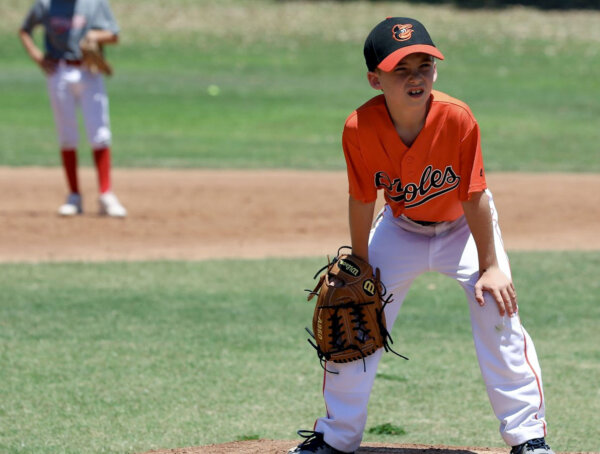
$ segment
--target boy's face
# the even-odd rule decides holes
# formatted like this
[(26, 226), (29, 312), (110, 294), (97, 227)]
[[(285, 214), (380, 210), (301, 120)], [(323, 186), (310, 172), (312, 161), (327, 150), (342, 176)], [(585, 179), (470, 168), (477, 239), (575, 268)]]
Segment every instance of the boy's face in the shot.
[(389, 72), (385, 72), (378, 69), (367, 74), (370, 85), (375, 89), (382, 90), (387, 100), (396, 103), (400, 103), (406, 106), (413, 106), (426, 105), (432, 90), (434, 82), (437, 76), (436, 68), (433, 56), (423, 53), (415, 53), (407, 56), (399, 62), (393, 70)]

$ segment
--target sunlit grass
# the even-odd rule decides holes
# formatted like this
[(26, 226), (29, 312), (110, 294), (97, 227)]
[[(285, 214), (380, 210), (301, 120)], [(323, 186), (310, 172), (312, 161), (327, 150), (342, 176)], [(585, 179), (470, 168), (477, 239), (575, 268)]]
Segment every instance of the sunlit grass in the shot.
[[(296, 439), (296, 429), (309, 428), (324, 411), (321, 390), (323, 372), (304, 330), (312, 318), (313, 304), (306, 302), (304, 290), (326, 258), (293, 260), (227, 260), (196, 262), (0, 265), (0, 453), (128, 453), (257, 438)], [(395, 349), (411, 358), (408, 362), (389, 354), (383, 357), (372, 394), (365, 439), (369, 441), (503, 447), (476, 360), (464, 294), (458, 285), (442, 275), (428, 274), (420, 277), (411, 288), (392, 332)], [(596, 451), (600, 445), (597, 377), (600, 372), (597, 326), (600, 310), (597, 302), (600, 255), (595, 252), (511, 253), (511, 263), (519, 295), (522, 321), (534, 340), (542, 367), (546, 393), (549, 438), (555, 451)]]

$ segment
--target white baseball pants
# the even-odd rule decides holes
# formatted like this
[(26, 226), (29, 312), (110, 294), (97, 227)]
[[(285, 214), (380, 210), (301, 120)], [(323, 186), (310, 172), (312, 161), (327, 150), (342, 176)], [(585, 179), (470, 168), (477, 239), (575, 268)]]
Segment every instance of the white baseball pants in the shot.
[(111, 136), (109, 121), (108, 98), (106, 93), (102, 76), (93, 74), (81, 67), (69, 65), (62, 61), (58, 65), (54, 73), (47, 77), (47, 86), (53, 112), (59, 142), (61, 149), (77, 149), (79, 139), (77, 117), (77, 108), (81, 107), (87, 138), (93, 150), (110, 146)]
[[(497, 306), (492, 296), (485, 292), (485, 305), (481, 308), (474, 298), (474, 289), (479, 273), (477, 249), (465, 218), (430, 226), (422, 226), (405, 218), (395, 218), (387, 206), (372, 229), (369, 245), (370, 263), (381, 270), (381, 278), (389, 293), (393, 293), (393, 303), (388, 304), (385, 311), (388, 330), (391, 331), (403, 301), (413, 280), (424, 272), (437, 271), (454, 279), (464, 288), (468, 301), (474, 342), (481, 372), (493, 410), (500, 422), (500, 432), (507, 445), (514, 446), (531, 439), (545, 436), (546, 430), (544, 401), (540, 369), (534, 345), (525, 329), (521, 325), (519, 317), (500, 316)], [(367, 417), (367, 404), (383, 349), (366, 358), (366, 372), (364, 372), (362, 360), (344, 364), (328, 362), (326, 368), (340, 374), (326, 372), (323, 389), (327, 415), (317, 420), (315, 430), (323, 433), (326, 442), (340, 451), (351, 452), (359, 448)], [(496, 212), (491, 193), (487, 190), (493, 217), (496, 251), (500, 267), (506, 275), (511, 276), (508, 259), (504, 250)]]

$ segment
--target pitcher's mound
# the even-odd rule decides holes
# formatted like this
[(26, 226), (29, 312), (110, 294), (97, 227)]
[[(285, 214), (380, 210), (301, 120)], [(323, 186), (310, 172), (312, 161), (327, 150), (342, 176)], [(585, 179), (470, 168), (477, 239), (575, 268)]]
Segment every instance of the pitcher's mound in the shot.
[[(155, 451), (151, 451), (145, 454), (264, 454), (286, 454), (290, 448), (298, 444), (298, 441), (264, 440), (251, 440), (204, 446)], [(454, 447), (438, 445), (398, 444), (364, 443), (356, 453), (363, 454), (506, 454), (509, 450), (505, 448), (461, 447)]]

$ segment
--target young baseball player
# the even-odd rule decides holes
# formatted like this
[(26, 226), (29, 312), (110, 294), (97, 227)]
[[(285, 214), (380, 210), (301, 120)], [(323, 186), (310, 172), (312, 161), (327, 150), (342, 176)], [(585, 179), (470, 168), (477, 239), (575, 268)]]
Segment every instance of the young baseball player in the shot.
[[(59, 215), (70, 216), (82, 214), (82, 203), (77, 174), (77, 149), (79, 138), (76, 114), (77, 108), (81, 109), (88, 141), (92, 147), (94, 161), (97, 171), (100, 195), (99, 202), (101, 214), (116, 217), (125, 217), (127, 212), (111, 190), (111, 132), (109, 122), (108, 99), (101, 74), (94, 73), (82, 65), (80, 44), (84, 39), (102, 44), (117, 43), (119, 29), (107, 0), (37, 0), (25, 18), (18, 34), (28, 54), (45, 74), (58, 137), (63, 165), (69, 190), (66, 203), (59, 207)], [(45, 28), (45, 54), (37, 47), (32, 37), (32, 30), (40, 24)]]
[[(546, 432), (545, 407), (541, 373), (534, 345), (521, 323), (508, 259), (504, 250), (492, 195), (487, 188), (480, 144), (480, 129), (467, 104), (432, 88), (437, 76), (435, 59), (444, 59), (421, 23), (411, 18), (393, 17), (382, 21), (370, 32), (363, 48), (371, 87), (382, 92), (352, 112), (345, 124), (342, 141), (349, 181), (349, 223), (353, 253), (381, 270), (381, 279), (394, 301), (385, 308), (387, 326), (390, 331), (411, 284), (423, 272), (437, 271), (456, 280), (463, 288), (467, 297), (477, 358), (493, 410), (500, 422), (500, 435), (512, 449), (510, 454), (553, 454), (544, 439)], [(381, 349), (363, 360), (346, 363), (327, 362), (323, 388), (327, 414), (317, 420), (313, 431), (299, 431), (305, 440), (290, 453), (353, 453), (360, 445), (367, 418), (367, 406), (381, 353)], [(372, 225), (377, 190), (383, 190), (386, 204)]]

